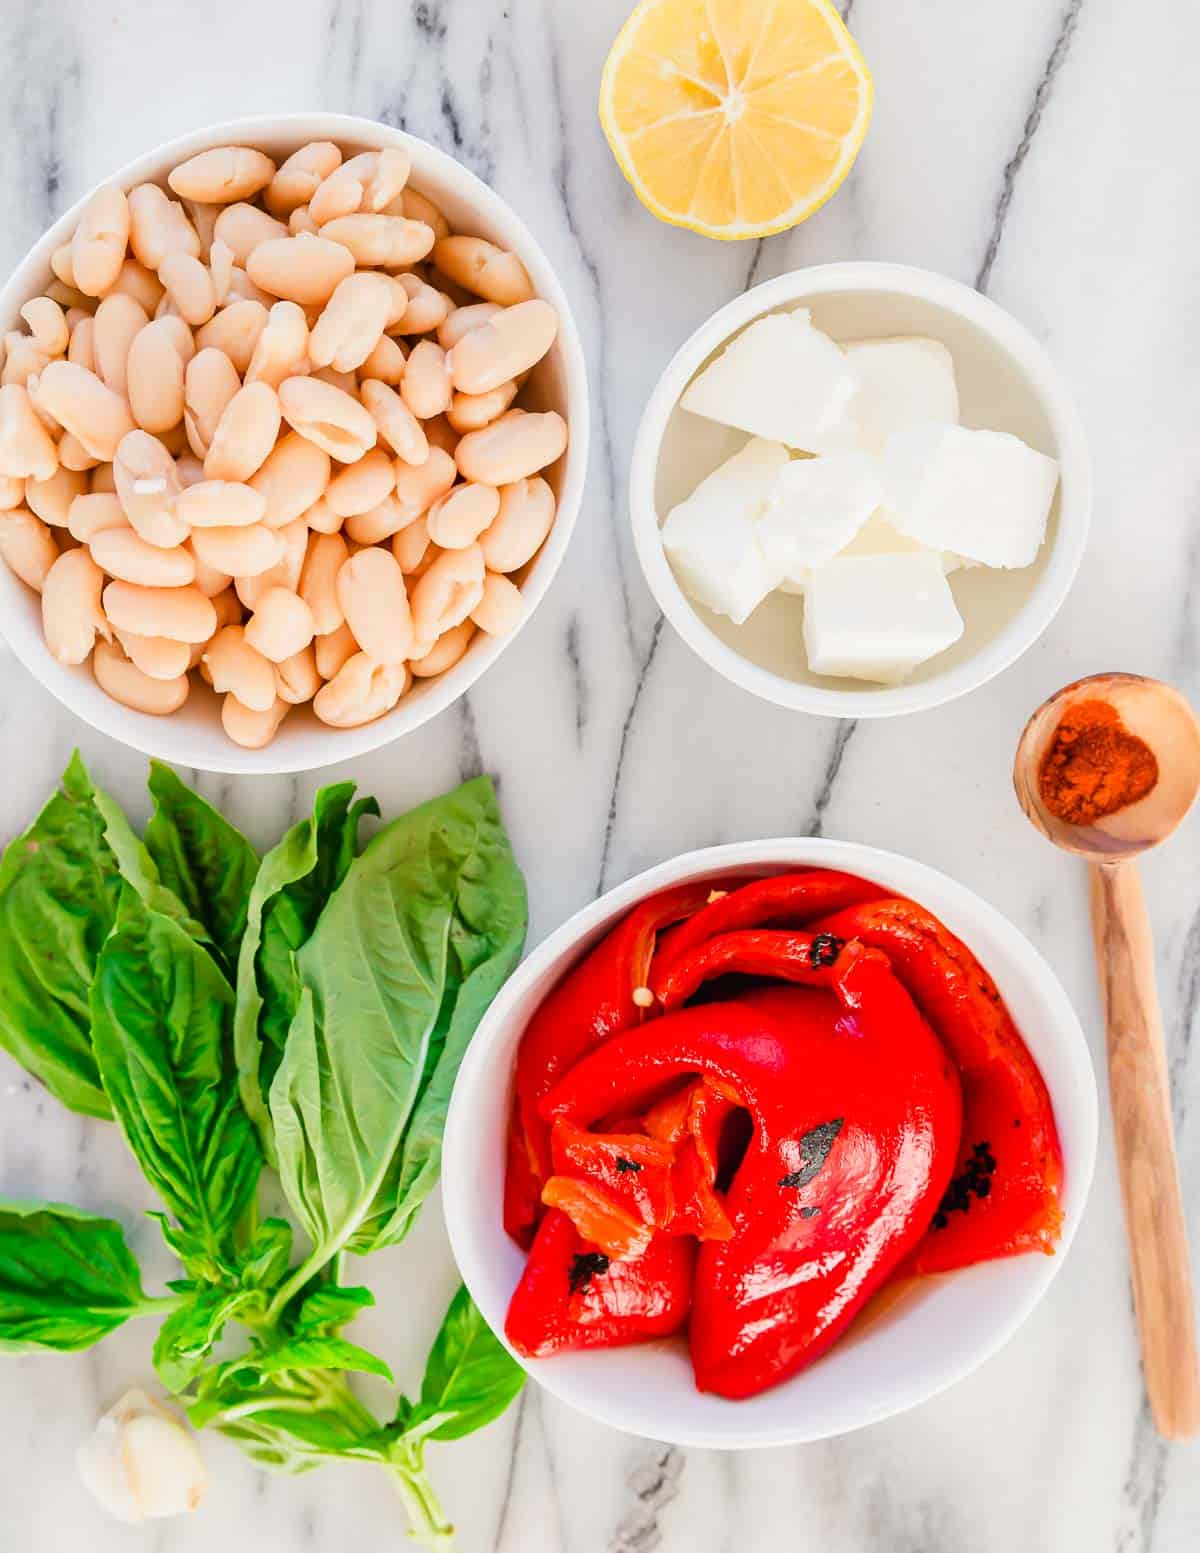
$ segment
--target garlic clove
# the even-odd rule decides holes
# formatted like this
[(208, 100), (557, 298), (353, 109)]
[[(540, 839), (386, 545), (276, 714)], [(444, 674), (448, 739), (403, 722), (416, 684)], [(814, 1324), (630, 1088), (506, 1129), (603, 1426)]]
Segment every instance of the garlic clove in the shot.
[(208, 1483), (206, 1468), (193, 1438), (178, 1417), (138, 1389), (126, 1393), (99, 1421), (92, 1436), (78, 1449), (77, 1461), (82, 1481), (105, 1510), (128, 1524), (195, 1511), (203, 1499)]

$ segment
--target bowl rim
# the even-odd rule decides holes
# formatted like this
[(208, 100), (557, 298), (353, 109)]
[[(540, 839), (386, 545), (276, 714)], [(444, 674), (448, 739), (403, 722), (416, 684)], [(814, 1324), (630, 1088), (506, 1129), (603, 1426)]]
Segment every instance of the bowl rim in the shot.
[[(38, 635), (13, 629), (0, 607), (0, 636), (41, 687), (87, 725), (142, 753), (200, 770), (229, 775), (278, 775), (317, 770), (379, 749), (423, 725), (467, 693), (525, 627), (560, 569), (583, 503), (590, 436), (589, 383), (581, 336), (570, 300), (546, 252), (516, 209), (465, 165), (433, 143), (381, 121), (356, 115), (298, 110), (279, 114), (255, 114), (210, 124), (173, 137), (128, 162), (86, 190), (25, 252), (0, 287), (0, 318), (15, 310), (31, 295), (32, 273), (49, 268), (49, 254), (72, 233), (84, 206), (98, 187), (115, 182), (127, 189), (137, 181), (162, 181), (169, 166), (202, 150), (227, 143), (255, 145), (261, 136), (294, 137), (297, 145), (316, 138), (409, 148), (419, 184), (421, 171), (431, 169), (483, 215), (512, 230), (538, 295), (553, 303), (558, 313), (568, 440), (554, 525), (521, 585), (526, 607), (516, 629), (505, 637), (478, 637), (460, 663), (429, 683), (419, 702), (401, 701), (391, 713), (355, 729), (321, 729), (328, 752), (287, 754), (277, 741), (260, 750), (244, 749), (227, 739), (214, 716), (211, 751), (181, 750), (170, 736), (172, 719), (139, 713), (109, 698), (87, 674), (59, 673)], [(17, 578), (8, 580), (27, 592)]]
[[(1090, 526), (1092, 495), (1090, 459), (1082, 419), (1057, 368), (1035, 336), (1009, 312), (972, 287), (934, 271), (885, 261), (847, 261), (802, 267), (762, 283), (720, 307), (684, 341), (664, 369), (646, 405), (636, 435), (629, 480), (630, 523), (642, 572), (660, 609), (689, 647), (721, 676), (762, 699), (790, 709), (843, 718), (878, 718), (931, 709), (975, 690), (1013, 664), (1047, 629), (1063, 605), (1082, 561)], [(859, 292), (911, 296), (946, 309), (980, 330), (1013, 359), (1031, 384), (1055, 434), (1060, 471), (1059, 523), (1045, 569), (1029, 598), (996, 636), (968, 659), (924, 681), (872, 690), (835, 690), (798, 682), (752, 662), (716, 636), (697, 614), (678, 583), (662, 548), (655, 490), (660, 449), (668, 421), (691, 377), (711, 352), (756, 317), (784, 304)]]
[[(1086, 1208), (1095, 1171), (1099, 1128), (1098, 1090), (1090, 1049), (1071, 1001), (1048, 960), (1006, 916), (977, 893), (940, 870), (899, 853), (858, 842), (812, 837), (778, 837), (699, 848), (674, 856), (636, 874), (572, 914), (528, 955), (489, 1006), (463, 1058), (452, 1095), (443, 1138), (442, 1205), (452, 1253), (468, 1290), (499, 1339), (531, 1378), (571, 1408), (621, 1431), (690, 1448), (751, 1449), (808, 1443), (845, 1434), (900, 1414), (945, 1392), (998, 1353), (1032, 1314), (1063, 1267)], [(969, 921), (998, 944), (1046, 1013), (1046, 1038), (1063, 1052), (1070, 1081), (1050, 1094), (1060, 1116), (1069, 1108), (1079, 1135), (1076, 1150), (1065, 1161), (1066, 1197), (1061, 1239), (1053, 1256), (1026, 1259), (1037, 1274), (1014, 1300), (1011, 1312), (958, 1368), (900, 1401), (865, 1408), (855, 1422), (834, 1428), (758, 1423), (725, 1433), (685, 1425), (667, 1430), (642, 1418), (635, 1398), (613, 1406), (580, 1393), (578, 1383), (563, 1383), (553, 1361), (529, 1359), (513, 1350), (503, 1330), (507, 1301), (497, 1308), (488, 1252), (472, 1233), (470, 1203), (477, 1196), (476, 1177), (467, 1162), (474, 1159), (478, 1133), (473, 1114), (475, 1096), (494, 1074), (495, 1053), (515, 1008), (538, 979), (552, 969), (566, 970), (580, 941), (598, 933), (645, 897), (687, 879), (744, 867), (784, 871), (799, 867), (839, 868), (871, 877), (904, 876), (903, 892)], [(517, 1034), (506, 1082), (510, 1094)], [(499, 1221), (495, 1232), (508, 1243)]]

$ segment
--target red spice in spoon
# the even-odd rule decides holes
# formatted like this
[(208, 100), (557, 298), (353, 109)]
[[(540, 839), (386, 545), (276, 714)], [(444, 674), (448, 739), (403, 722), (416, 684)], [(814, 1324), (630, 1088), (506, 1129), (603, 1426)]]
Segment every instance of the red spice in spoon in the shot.
[(1070, 704), (1060, 720), (1041, 763), (1039, 775), (1040, 798), (1051, 815), (1069, 824), (1086, 827), (1145, 798), (1157, 784), (1159, 773), (1157, 758), (1147, 743), (1127, 729), (1116, 709), (1105, 700), (1091, 699)]

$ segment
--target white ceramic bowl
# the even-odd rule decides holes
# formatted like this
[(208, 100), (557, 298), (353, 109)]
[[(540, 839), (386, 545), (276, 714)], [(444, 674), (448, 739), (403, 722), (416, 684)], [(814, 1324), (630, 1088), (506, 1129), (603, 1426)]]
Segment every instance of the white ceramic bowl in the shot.
[[(589, 436), (587, 377), (581, 343), (566, 294), (541, 247), (509, 205), (464, 166), (435, 147), (395, 128), (366, 119), (329, 113), (298, 113), (244, 118), (202, 129), (170, 142), (122, 168), (109, 179), (127, 188), (144, 181), (163, 182), (173, 166), (202, 150), (229, 143), (256, 146), (279, 160), (309, 140), (329, 139), (352, 151), (401, 146), (412, 158), (411, 184), (442, 207), (455, 230), (484, 236), (521, 256), (538, 294), (553, 304), (560, 317), (556, 345), (535, 371), (524, 401), (559, 410), (568, 423), (569, 443), (565, 456), (544, 474), (555, 489), (559, 506), (551, 534), (522, 577), (527, 619), (549, 587), (568, 545), (582, 498)], [(320, 723), (308, 708), (295, 708), (270, 746), (256, 752), (234, 745), (221, 729), (218, 698), (197, 682), (181, 712), (162, 719), (137, 712), (110, 699), (95, 683), (89, 666), (64, 667), (52, 659), (43, 642), (38, 598), (0, 562), (0, 629), (22, 663), (47, 689), (86, 723), (134, 748), (174, 763), (210, 771), (279, 773), (319, 768), (375, 749), (422, 725), (468, 690), (513, 639), (478, 634), (459, 664), (439, 678), (417, 682), (391, 714), (356, 729), (337, 730)], [(72, 235), (89, 193), (44, 234), (0, 290), (0, 333), (22, 326), (18, 308), (50, 281), (49, 254)]]
[[(892, 264), (851, 262), (801, 269), (760, 285), (726, 305), (690, 337), (665, 369), (645, 409), (635, 445), (630, 480), (630, 506), (635, 543), (646, 578), (662, 612), (692, 649), (721, 675), (768, 701), (797, 710), (850, 718), (887, 716), (930, 708), (977, 688), (1016, 660), (1048, 626), (1065, 599), (1083, 554), (1090, 519), (1091, 489), (1088, 453), (1080, 420), (1061, 378), (1041, 346), (1012, 316), (973, 289), (932, 272)], [(692, 602), (683, 593), (663, 552), (659, 529), (669, 510), (746, 441), (746, 435), (680, 409), (679, 397), (702, 366), (751, 321), (769, 312), (810, 307), (814, 323), (840, 342), (887, 335), (927, 335), (941, 340), (954, 354), (963, 425), (1011, 432), (1060, 462), (1061, 481), (1046, 541), (1034, 566), (1018, 571), (962, 569), (949, 579), (965, 623), (964, 635), (954, 647), (920, 666), (907, 683), (885, 688), (809, 672), (801, 634), (802, 600), (775, 592), (740, 627)]]
[(532, 1012), (555, 981), (630, 907), (653, 892), (689, 879), (762, 874), (809, 866), (848, 870), (924, 903), (969, 944), (992, 973), (1047, 1082), (1060, 1132), (1065, 1171), (1063, 1235), (1055, 1257), (1035, 1254), (978, 1265), (944, 1277), (918, 1281), (889, 1308), (849, 1333), (826, 1357), (791, 1381), (750, 1400), (732, 1402), (696, 1391), (683, 1339), (529, 1361), (517, 1356), (530, 1375), (559, 1399), (609, 1425), (656, 1439), (696, 1447), (741, 1448), (800, 1443), (844, 1433), (918, 1405), (971, 1372), (1010, 1338), (1039, 1301), (1061, 1266), (1078, 1226), (1092, 1177), (1097, 1137), (1097, 1090), (1084, 1036), (1066, 994), (1044, 959), (1004, 917), (960, 884), (902, 856), (851, 843), (812, 839), (777, 839), (721, 846), (686, 854), (639, 875), (576, 914), (533, 952), (501, 992), (477, 1032), (458, 1075), (445, 1134), (443, 1172), (444, 1206), (453, 1251), (471, 1293), (493, 1329), (502, 1334), (507, 1307), (526, 1260), (502, 1227), (502, 1193), (512, 1070), (519, 1038)]

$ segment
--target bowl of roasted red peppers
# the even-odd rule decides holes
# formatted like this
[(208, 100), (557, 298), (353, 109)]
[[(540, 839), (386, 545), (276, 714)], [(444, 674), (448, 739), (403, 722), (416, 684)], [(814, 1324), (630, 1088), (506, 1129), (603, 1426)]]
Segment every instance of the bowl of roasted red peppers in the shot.
[(966, 1373), (1010, 1337), (1052, 1280), (1072, 1237), (1091, 1178), (1096, 1138), (1096, 1090), (1081, 1029), (1051, 968), (1012, 926), (973, 894), (920, 864), (851, 844), (806, 839), (727, 846), (685, 856), (639, 877), (578, 914), (529, 958), (486, 1015), (460, 1072), (446, 1135), (446, 1211), (455, 1252), (477, 1303), (532, 1375), (563, 1399), (619, 1427), (684, 1443), (729, 1446), (794, 1442), (836, 1434), (918, 1403)]

